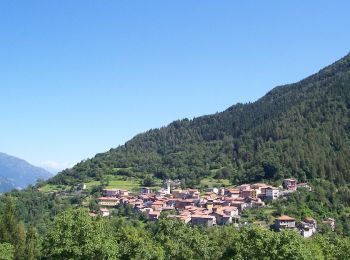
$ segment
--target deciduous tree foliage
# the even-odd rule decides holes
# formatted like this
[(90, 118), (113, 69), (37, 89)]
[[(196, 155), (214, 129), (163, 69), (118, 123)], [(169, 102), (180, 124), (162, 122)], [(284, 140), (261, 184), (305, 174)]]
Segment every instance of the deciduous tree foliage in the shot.
[(0, 259), (3, 260), (10, 260), (14, 259), (14, 252), (15, 250), (13, 245), (9, 243), (0, 243)]
[(208, 259), (212, 260), (227, 259), (350, 259), (350, 239), (334, 234), (320, 234), (310, 239), (304, 239), (296, 231), (275, 232), (256, 226), (249, 226), (239, 229), (232, 226), (205, 228), (192, 227), (176, 220), (163, 219), (145, 224), (136, 220), (129, 221), (124, 218), (108, 218), (90, 217), (85, 209), (75, 209), (60, 213), (49, 226), (49, 232), (38, 239), (35, 230), (29, 228), (26, 232), (26, 239), (23, 245), (25, 254), (20, 255), (15, 251), (17, 240), (12, 241), (16, 244), (0, 241), (0, 259), (132, 259), (136, 260), (153, 259), (165, 260), (170, 259)]
[(64, 212), (58, 215), (54, 221), (47, 235), (44, 240), (43, 249), (44, 258), (51, 259), (116, 259), (118, 254), (118, 246), (115, 238), (111, 233), (106, 222), (100, 218), (95, 219), (90, 217), (85, 209), (78, 209)]
[[(175, 220), (164, 219), (145, 225), (141, 225), (123, 220), (112, 219), (105, 222), (98, 218), (94, 219), (88, 216), (84, 210), (74, 210), (59, 215), (54, 222), (53, 227), (45, 239), (43, 253), (47, 258), (64, 259), (180, 259), (293, 259), (348, 259), (350, 255), (350, 239), (334, 235), (320, 235), (310, 239), (304, 239), (296, 231), (274, 232), (264, 228), (253, 226), (238, 229), (232, 226), (213, 228), (197, 228)], [(101, 229), (101, 225), (106, 227)]]

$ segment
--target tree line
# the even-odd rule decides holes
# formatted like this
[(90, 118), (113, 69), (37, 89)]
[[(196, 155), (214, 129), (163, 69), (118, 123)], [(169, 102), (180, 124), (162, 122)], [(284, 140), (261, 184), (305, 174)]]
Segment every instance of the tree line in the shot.
[(238, 229), (232, 226), (208, 228), (193, 227), (180, 221), (163, 218), (156, 222), (142, 222), (138, 220), (128, 220), (124, 218), (112, 218), (90, 217), (86, 209), (69, 209), (58, 214), (50, 224), (46, 233), (40, 236), (32, 227), (25, 228), (18, 220), (15, 215), (12, 202), (10, 198), (6, 203), (6, 210), (1, 214), (0, 223), (0, 259), (144, 259), (206, 259), (210, 260), (219, 259), (350, 259), (350, 239), (333, 234), (318, 235), (310, 239), (304, 239), (297, 233), (293, 231), (275, 232), (256, 226), (249, 226)]

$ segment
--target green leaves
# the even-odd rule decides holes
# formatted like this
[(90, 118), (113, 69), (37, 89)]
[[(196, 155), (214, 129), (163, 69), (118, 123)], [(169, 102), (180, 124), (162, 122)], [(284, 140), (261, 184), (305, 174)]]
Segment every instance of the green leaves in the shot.
[(14, 254), (15, 250), (14, 246), (9, 243), (0, 243), (0, 260), (10, 260), (14, 259)]
[[(0, 259), (50, 259), (130, 259), (139, 260), (206, 259), (210, 260), (229, 259), (333, 259), (350, 259), (350, 239), (337, 236), (333, 233), (322, 236), (318, 235), (310, 239), (304, 239), (296, 231), (288, 231), (277, 233), (264, 228), (253, 226), (237, 229), (232, 226), (205, 228), (192, 227), (182, 222), (166, 219), (161, 219), (155, 223), (145, 225), (141, 222), (124, 220), (124, 218), (114, 219), (106, 219), (90, 217), (85, 209), (67, 210), (58, 215), (50, 226), (48, 234), (42, 240), (42, 252), (38, 244), (40, 240), (34, 228), (29, 228), (26, 233), (25, 243), (21, 243), (21, 234), (14, 241), (15, 245), (0, 240)], [(19, 245), (24, 246), (24, 254), (19, 254)], [(18, 230), (18, 234), (24, 231)]]
[(118, 240), (120, 250), (119, 255), (120, 259), (124, 259), (142, 260), (165, 259), (165, 254), (164, 250), (160, 244), (152, 237), (150, 233), (140, 227), (138, 228), (131, 226), (125, 226), (120, 228), (117, 233), (116, 236)]
[(163, 247), (166, 253), (165, 255), (165, 259), (212, 259), (211, 249), (211, 245), (208, 237), (205, 232), (201, 232), (198, 228), (194, 228), (182, 222), (174, 220), (168, 220), (162, 219), (157, 222), (153, 228), (152, 231), (154, 239)]
[(13, 198), (9, 197), (5, 197), (5, 204), (1, 215), (0, 222), (0, 243), (6, 243), (11, 244), (14, 248), (14, 257), (19, 260), (25, 256), (25, 252), (26, 232), (23, 224), (19, 222), (16, 216), (14, 207), (14, 203)]
[(91, 218), (84, 209), (67, 211), (57, 216), (47, 236), (44, 241), (43, 250), (45, 257), (50, 258), (82, 259), (116, 259), (118, 254), (118, 248), (116, 240), (113, 236), (105, 221), (99, 218), (95, 219)]

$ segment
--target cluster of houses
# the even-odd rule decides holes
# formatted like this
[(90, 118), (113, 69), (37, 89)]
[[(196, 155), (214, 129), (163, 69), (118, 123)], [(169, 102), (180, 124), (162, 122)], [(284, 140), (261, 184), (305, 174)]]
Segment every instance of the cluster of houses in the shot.
[[(275, 227), (277, 231), (281, 231), (287, 229), (298, 230), (303, 237), (307, 238), (312, 236), (317, 230), (317, 221), (311, 217), (307, 217), (303, 219), (300, 223), (296, 223), (295, 219), (289, 216), (284, 215), (275, 219)], [(335, 229), (335, 220), (332, 218), (328, 218), (322, 223), (329, 225), (332, 231), (336, 230)]]
[[(238, 223), (242, 212), (248, 208), (253, 208), (264, 207), (266, 201), (276, 200), (280, 197), (296, 191), (299, 188), (303, 188), (312, 189), (305, 183), (299, 183), (294, 179), (284, 179), (281, 187), (274, 187), (265, 183), (245, 184), (232, 188), (209, 188), (202, 192), (196, 189), (171, 189), (170, 185), (172, 182), (166, 181), (166, 188), (154, 192), (148, 187), (141, 188), (140, 193), (136, 195), (130, 194), (127, 190), (117, 189), (103, 189), (103, 196), (98, 199), (101, 208), (99, 214), (104, 217), (110, 216), (110, 209), (119, 205), (131, 205), (134, 210), (138, 212), (143, 213), (152, 221), (156, 221), (163, 213), (169, 218), (178, 219), (186, 223), (208, 227), (216, 225), (224, 225)], [(317, 228), (317, 221), (311, 218), (306, 218), (298, 224), (294, 218), (284, 215), (275, 219), (275, 228), (279, 231), (286, 229), (292, 229), (299, 230), (302, 236), (309, 237), (315, 233)], [(326, 219), (327, 223), (334, 229), (334, 219)]]
[(304, 220), (297, 224), (295, 219), (291, 217), (286, 215), (283, 215), (275, 219), (275, 226), (276, 230), (280, 231), (288, 229), (299, 230), (300, 234), (305, 238), (310, 237), (316, 232), (317, 228), (317, 221), (312, 218), (308, 217), (304, 218)]

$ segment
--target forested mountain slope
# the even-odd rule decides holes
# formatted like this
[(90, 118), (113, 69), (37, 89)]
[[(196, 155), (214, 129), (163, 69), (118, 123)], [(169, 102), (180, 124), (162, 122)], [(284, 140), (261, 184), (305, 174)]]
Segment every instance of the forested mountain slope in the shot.
[(218, 178), (229, 178), (234, 183), (254, 181), (265, 179), (275, 180), (291, 175), (301, 180), (313, 179), (317, 177), (326, 179), (337, 184), (345, 184), (350, 182), (350, 116), (350, 55), (347, 56), (317, 73), (297, 83), (278, 87), (271, 91), (254, 103), (234, 105), (223, 112), (190, 120), (186, 119), (173, 122), (168, 126), (138, 135), (124, 145), (101, 154), (97, 154), (94, 158), (84, 161), (54, 177), (50, 182), (58, 184), (70, 184), (91, 179), (100, 179), (106, 174), (120, 174), (140, 177), (151, 174), (159, 178), (182, 178), (188, 186), (196, 185), (202, 177), (213, 175)]

